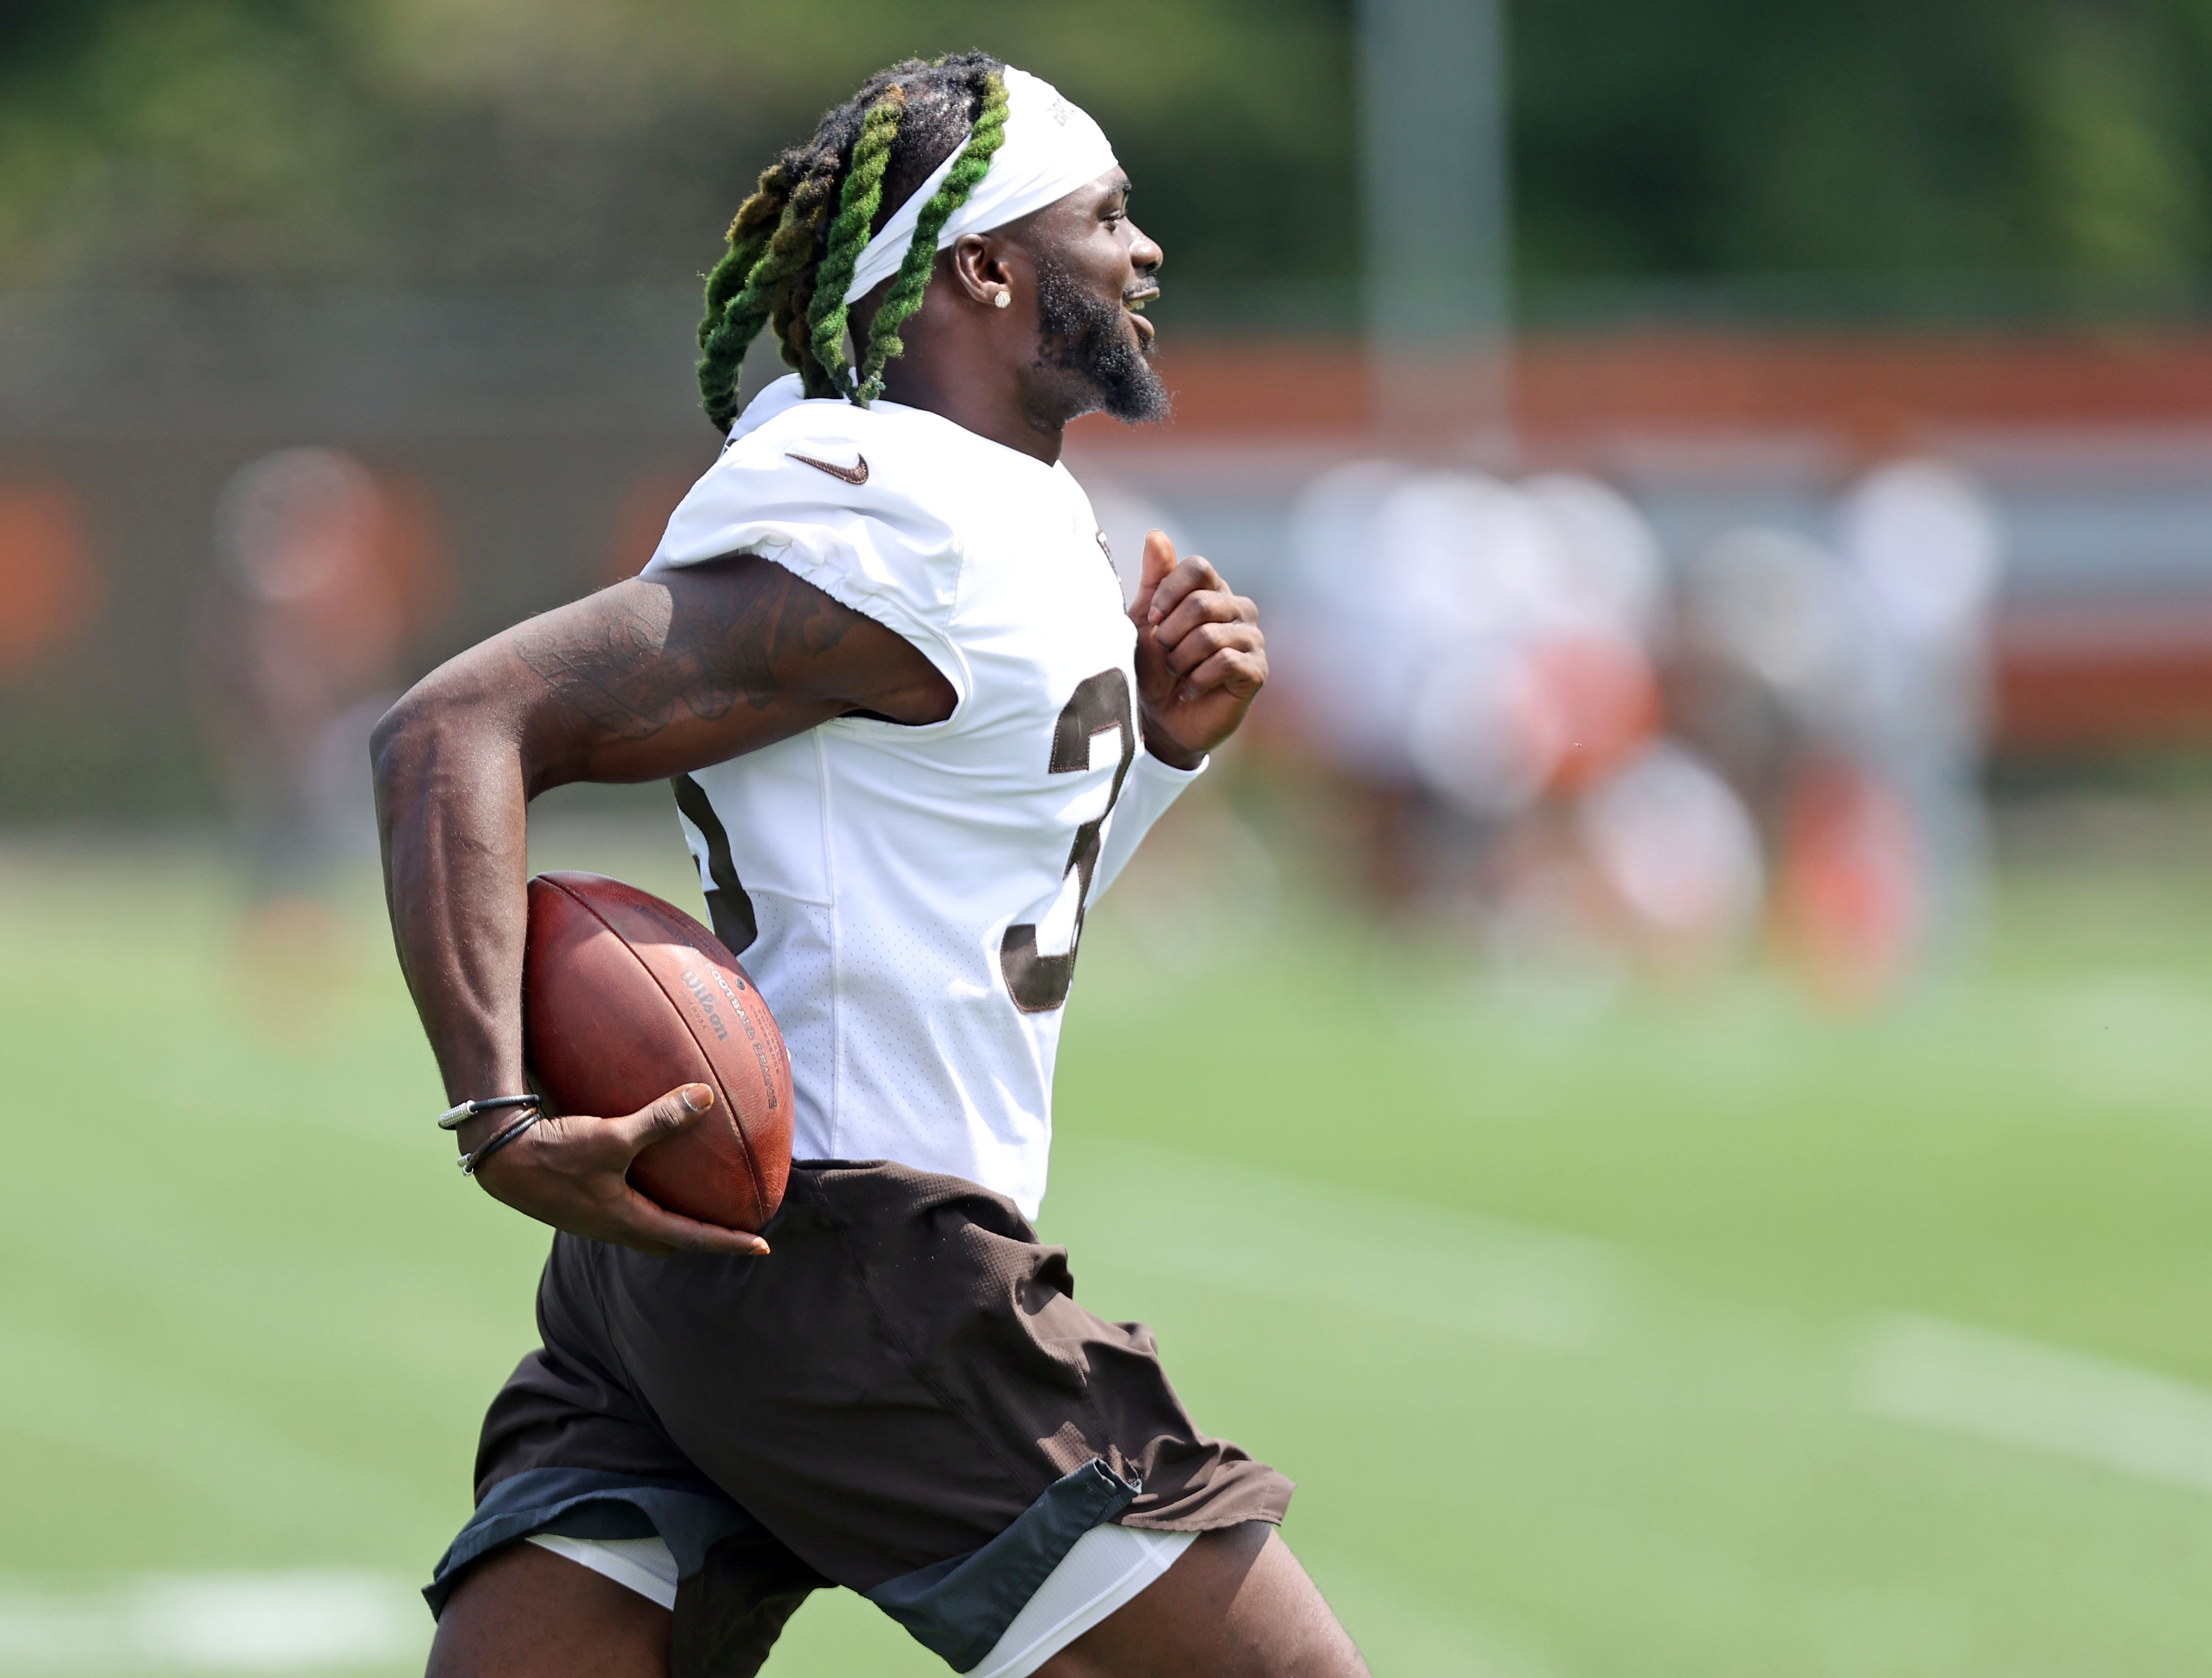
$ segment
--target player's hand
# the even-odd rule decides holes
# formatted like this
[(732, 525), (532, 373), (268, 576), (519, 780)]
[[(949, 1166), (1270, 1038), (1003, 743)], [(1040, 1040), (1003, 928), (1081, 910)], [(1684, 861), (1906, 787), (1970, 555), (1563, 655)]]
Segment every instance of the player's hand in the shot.
[[(707, 1084), (689, 1084), (672, 1091), (637, 1112), (621, 1118), (568, 1116), (543, 1120), (493, 1155), (477, 1173), (477, 1181), (492, 1195), (520, 1212), (570, 1234), (657, 1255), (689, 1251), (754, 1256), (767, 1255), (769, 1246), (759, 1236), (701, 1222), (672, 1213), (643, 1195), (626, 1180), (630, 1164), (641, 1150), (699, 1122), (714, 1107), (714, 1092)], [(510, 1115), (483, 1116), (495, 1122), (486, 1134), (464, 1137), (464, 1147), (480, 1146)]]
[(1267, 655), (1254, 602), (1231, 593), (1210, 562), (1196, 556), (1177, 563), (1174, 546), (1164, 532), (1155, 530), (1146, 539), (1139, 587), (1130, 613), (1137, 629), (1136, 668), (1146, 747), (1174, 768), (1194, 769), (1207, 752), (1236, 730), (1267, 677)]

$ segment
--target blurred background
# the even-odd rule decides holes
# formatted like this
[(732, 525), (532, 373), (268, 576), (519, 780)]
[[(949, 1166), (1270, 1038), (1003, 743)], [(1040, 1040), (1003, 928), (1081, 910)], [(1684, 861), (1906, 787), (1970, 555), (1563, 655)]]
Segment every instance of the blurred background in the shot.
[[(1093, 916), (1065, 1053), (1048, 1238), (1070, 1242), (1087, 1304), (1154, 1323), (1195, 1413), (1304, 1483), (1288, 1531), (1382, 1675), (2177, 1673), (2212, 1647), (2212, 0), (1136, 0), (1116, 7), (851, 0), (0, 0), (0, 1088), (13, 1166), (0, 1181), (0, 1673), (400, 1672), (418, 1665), (428, 1621), (409, 1594), (463, 1517), (481, 1405), (523, 1349), (543, 1233), (457, 1185), (424, 1119), (442, 1103), (382, 930), (365, 754), (374, 719), (416, 675), (489, 631), (634, 572), (716, 445), (692, 384), (698, 277), (766, 159), (890, 59), (981, 46), (1053, 80), (1106, 125), (1168, 258), (1157, 319), (1177, 416), (1146, 431), (1080, 422), (1068, 454), (1125, 568), (1157, 525), (1261, 602), (1276, 676), (1250, 724)], [(665, 789), (568, 789), (538, 808), (535, 860), (617, 874), (698, 907)], [(872, 1609), (833, 1595), (799, 1617), (771, 1673), (933, 1670)]]

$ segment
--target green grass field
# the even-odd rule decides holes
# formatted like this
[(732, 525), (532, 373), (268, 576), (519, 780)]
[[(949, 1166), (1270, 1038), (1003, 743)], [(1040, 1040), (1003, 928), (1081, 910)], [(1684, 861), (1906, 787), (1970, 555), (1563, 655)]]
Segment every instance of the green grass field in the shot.
[[(1287, 1534), (1382, 1675), (2174, 1675), (2212, 1662), (2212, 874), (2045, 869), (2002, 881), (1993, 946), (1977, 972), (1875, 1021), (1838, 1022), (1757, 978), (1696, 1000), (1563, 1012), (1502, 999), (1455, 958), (1297, 915), (1216, 923), (1205, 946), (1158, 962), (1171, 891), (1135, 873), (1093, 916), (1060, 1069), (1059, 1148), (1045, 1232), (1069, 1244), (1085, 1302), (1152, 1323), (1192, 1410), (1302, 1482)], [(0, 843), (0, 1054), (8, 1120), (0, 1224), (0, 1674), (308, 1669), (314, 1638), (254, 1651), (206, 1618), (291, 1578), (276, 1614), (360, 1620), (318, 1670), (406, 1672), (428, 1632), (403, 1600), (466, 1512), (471, 1440), (483, 1401), (531, 1339), (529, 1302), (544, 1237), (460, 1182), (428, 1120), (441, 1101), (364, 880), (344, 915), (351, 955), (334, 971), (248, 970), (220, 859), (186, 842)], [(839, 1593), (807, 1608), (769, 1669), (781, 1677), (942, 1670), (863, 1603)], [(578, 827), (550, 837), (542, 863), (601, 867), (677, 895), (681, 864), (655, 824), (634, 842)]]

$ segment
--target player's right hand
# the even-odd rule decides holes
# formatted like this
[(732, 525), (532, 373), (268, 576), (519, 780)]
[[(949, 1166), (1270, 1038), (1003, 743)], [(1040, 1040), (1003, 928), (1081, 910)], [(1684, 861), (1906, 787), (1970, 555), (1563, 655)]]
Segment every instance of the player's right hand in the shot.
[[(656, 1204), (632, 1186), (626, 1176), (633, 1160), (642, 1150), (697, 1122), (712, 1110), (715, 1097), (711, 1086), (696, 1083), (678, 1087), (635, 1113), (618, 1118), (570, 1115), (543, 1120), (493, 1155), (475, 1175), (479, 1184), (496, 1199), (533, 1218), (573, 1235), (659, 1255), (686, 1251), (750, 1256), (767, 1255), (769, 1245), (758, 1236), (685, 1218)], [(480, 1146), (488, 1137), (477, 1136), (463, 1146)]]

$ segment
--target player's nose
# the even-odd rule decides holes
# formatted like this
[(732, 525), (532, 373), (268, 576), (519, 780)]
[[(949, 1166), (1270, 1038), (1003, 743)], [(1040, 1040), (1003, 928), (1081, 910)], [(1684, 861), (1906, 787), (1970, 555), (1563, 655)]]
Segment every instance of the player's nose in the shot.
[(1161, 246), (1131, 222), (1132, 240), (1129, 257), (1133, 266), (1139, 274), (1154, 274), (1164, 263), (1164, 252)]

